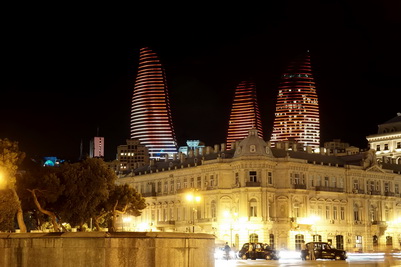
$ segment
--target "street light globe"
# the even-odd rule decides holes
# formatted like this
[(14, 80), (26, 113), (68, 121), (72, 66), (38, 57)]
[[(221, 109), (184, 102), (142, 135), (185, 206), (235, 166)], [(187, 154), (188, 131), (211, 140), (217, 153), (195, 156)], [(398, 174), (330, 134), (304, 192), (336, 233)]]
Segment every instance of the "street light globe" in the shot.
[(195, 199), (196, 202), (200, 202), (201, 201), (201, 197), (200, 196), (196, 196)]
[(187, 194), (186, 196), (186, 200), (189, 201), (193, 201), (194, 197), (192, 194)]

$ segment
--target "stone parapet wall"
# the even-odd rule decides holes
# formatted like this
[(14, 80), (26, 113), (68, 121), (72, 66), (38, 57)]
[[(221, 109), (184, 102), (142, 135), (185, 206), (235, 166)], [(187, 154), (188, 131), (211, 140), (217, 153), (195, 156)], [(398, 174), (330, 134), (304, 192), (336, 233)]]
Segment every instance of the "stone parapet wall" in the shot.
[(214, 267), (214, 236), (206, 234), (173, 233), (161, 232), (118, 232), (114, 233), (102, 232), (69, 232), (67, 233), (0, 233), (0, 266), (15, 267), (40, 267), (44, 266), (61, 267), (129, 267)]

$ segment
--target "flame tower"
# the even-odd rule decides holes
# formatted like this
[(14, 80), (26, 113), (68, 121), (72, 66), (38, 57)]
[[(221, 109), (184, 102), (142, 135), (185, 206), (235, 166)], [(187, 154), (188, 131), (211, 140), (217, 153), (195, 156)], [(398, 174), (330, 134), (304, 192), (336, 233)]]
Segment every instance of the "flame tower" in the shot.
[(146, 146), (149, 150), (150, 158), (159, 158), (172, 157), (172, 154), (177, 152), (175, 135), (172, 123), (166, 79), (165, 72), (156, 53), (146, 47), (140, 49), (138, 73), (136, 79), (133, 93), (131, 111), (131, 139), (138, 139), (140, 143)]
[(255, 83), (247, 81), (242, 81), (236, 88), (230, 116), (229, 123), (227, 138), (227, 148), (230, 149), (233, 142), (244, 139), (244, 138), (248, 137), (250, 129), (256, 128), (258, 132), (258, 136), (263, 139), (263, 133), (261, 120), (258, 106), (257, 101)]
[(272, 144), (281, 141), (294, 141), (303, 145), (304, 147), (309, 146), (314, 149), (320, 147), (320, 126), (319, 115), (318, 98), (312, 72), (309, 51), (299, 57), (290, 64), (282, 76), (279, 84), (274, 124), (271, 139)]

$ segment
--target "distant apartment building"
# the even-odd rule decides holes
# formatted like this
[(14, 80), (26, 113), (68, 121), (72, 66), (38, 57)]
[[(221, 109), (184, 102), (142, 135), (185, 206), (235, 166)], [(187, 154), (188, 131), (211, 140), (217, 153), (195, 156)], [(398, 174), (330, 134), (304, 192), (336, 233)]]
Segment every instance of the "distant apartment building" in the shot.
[(130, 172), (135, 169), (143, 166), (149, 164), (149, 155), (147, 147), (144, 145), (142, 145), (138, 139), (127, 139), (125, 145), (121, 145), (117, 147), (117, 155), (115, 165), (116, 165), (115, 169), (117, 173), (126, 173)]
[(104, 137), (94, 137), (91, 141), (90, 139), (90, 144), (89, 157), (92, 158), (104, 158)]

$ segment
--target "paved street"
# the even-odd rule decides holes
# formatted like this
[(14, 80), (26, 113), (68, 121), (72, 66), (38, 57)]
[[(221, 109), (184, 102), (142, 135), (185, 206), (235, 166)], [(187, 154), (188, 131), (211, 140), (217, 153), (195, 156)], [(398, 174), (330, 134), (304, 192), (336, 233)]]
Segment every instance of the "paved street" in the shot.
[(281, 259), (277, 261), (269, 261), (260, 259), (256, 260), (215, 260), (215, 267), (233, 267), (250, 266), (254, 267), (265, 266), (278, 266), (282, 267), (299, 266), (309, 266), (328, 267), (332, 266), (337, 267), (353, 266), (358, 267), (401, 267), (401, 261), (396, 254), (394, 257), (387, 257), (383, 254), (351, 254), (346, 261), (323, 260), (311, 261), (303, 261), (299, 259)]

